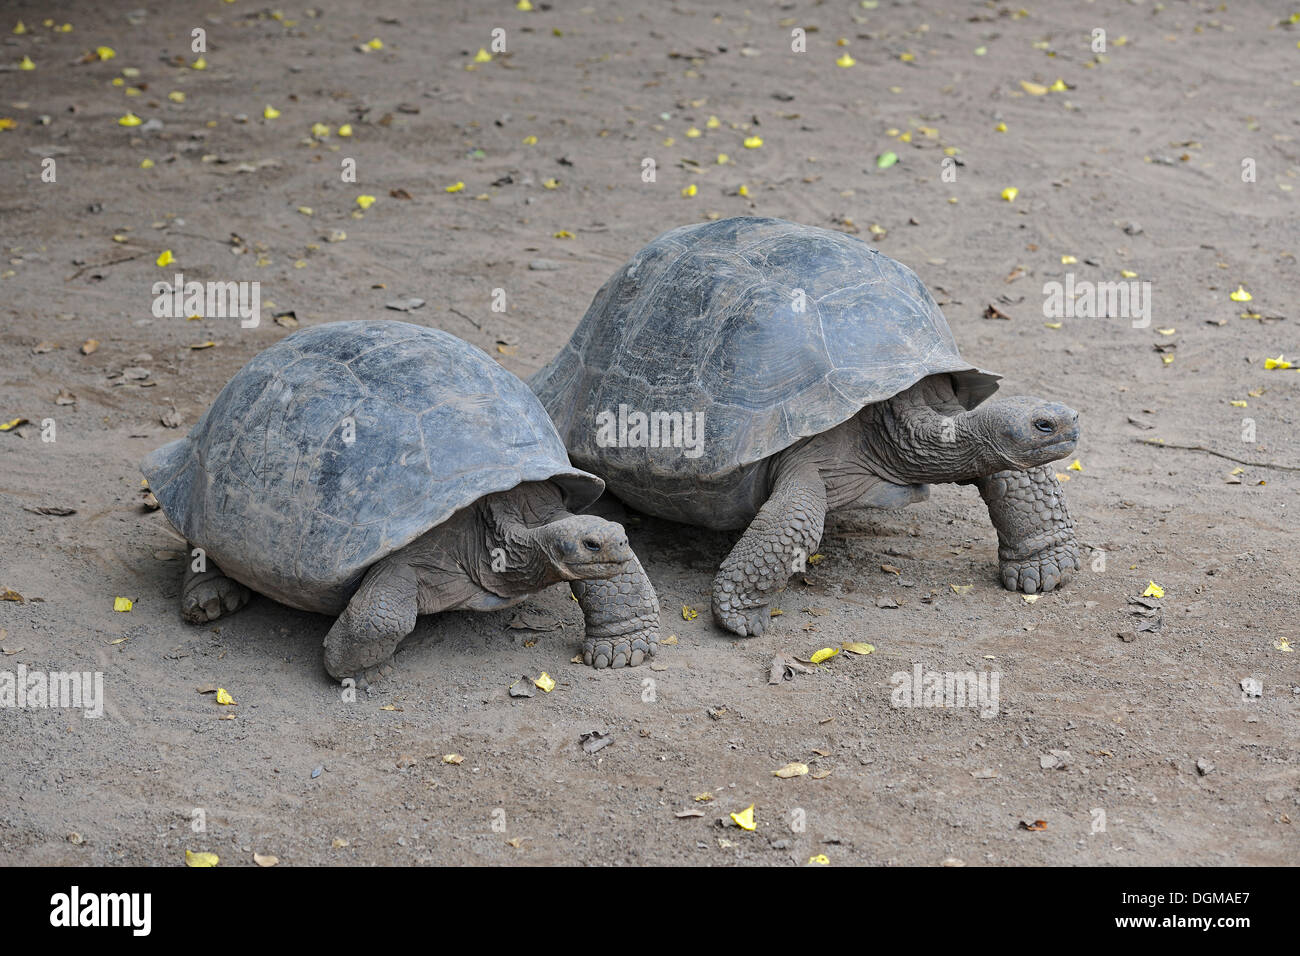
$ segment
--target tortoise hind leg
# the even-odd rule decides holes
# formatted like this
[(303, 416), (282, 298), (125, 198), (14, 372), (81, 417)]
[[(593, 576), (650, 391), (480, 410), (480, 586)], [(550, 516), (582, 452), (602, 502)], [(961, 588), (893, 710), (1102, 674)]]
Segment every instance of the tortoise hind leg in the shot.
[(336, 679), (357, 678), (359, 684), (368, 684), (391, 671), (391, 658), (401, 642), (415, 627), (418, 611), (418, 586), (415, 572), (408, 564), (386, 560), (373, 566), (324, 639), (324, 658), (327, 671)]
[(208, 564), (205, 570), (196, 572), (192, 560), (186, 567), (180, 599), (182, 617), (190, 623), (199, 624), (210, 622), (240, 609), (250, 601), (251, 594), (248, 588), (226, 575), (213, 564)]
[(808, 463), (795, 468), (779, 477), (769, 497), (722, 565), (714, 580), (712, 606), (715, 619), (719, 625), (741, 636), (760, 636), (770, 620), (768, 605), (771, 593), (783, 587), (792, 573), (814, 552), (822, 537), (826, 512), (826, 486), (815, 464)]

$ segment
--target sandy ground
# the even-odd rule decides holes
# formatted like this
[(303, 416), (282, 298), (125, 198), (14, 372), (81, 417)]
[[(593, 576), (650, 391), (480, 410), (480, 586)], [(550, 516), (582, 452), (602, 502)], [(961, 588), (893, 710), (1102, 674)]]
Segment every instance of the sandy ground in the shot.
[[(184, 864), (186, 850), (217, 852), (223, 865), (342, 863), (804, 864), (821, 853), (833, 864), (1285, 864), (1295, 860), (1300, 796), (1295, 547), (1300, 372), (1265, 368), (1266, 357), (1300, 357), (1297, 337), (1300, 33), (1280, 3), (834, 3), (534, 3), (331, 2), (263, 9), (250, 2), (178, 5), (123, 2), (6, 5), (2, 51), (0, 239), (0, 420), (30, 419), (0, 436), (0, 585), (25, 599), (0, 602), (0, 669), (102, 671), (106, 713), (9, 707), (0, 712), (0, 863)], [(290, 331), (271, 317), (291, 310), (302, 327), (345, 318), (407, 319), (457, 333), (525, 376), (559, 350), (604, 278), (658, 232), (711, 215), (771, 215), (856, 232), (919, 272), (937, 296), (969, 361), (1005, 373), (1004, 390), (1061, 399), (1080, 410), (1084, 436), (1066, 489), (1090, 566), (1066, 587), (1030, 605), (996, 583), (996, 539), (974, 489), (943, 487), (915, 508), (832, 520), (817, 565), (781, 595), (774, 628), (758, 640), (733, 640), (709, 621), (709, 581), (735, 538), (634, 516), (629, 528), (677, 639), (651, 667), (598, 672), (573, 663), (582, 621), (562, 588), (520, 606), (545, 631), (510, 628), (517, 611), (423, 618), (380, 694), (347, 703), (322, 669), (320, 642), (331, 621), (262, 600), (208, 628), (180, 621), (178, 543), (162, 514), (141, 507), (140, 457), (190, 426), (243, 362)], [(264, 321), (247, 331), (230, 319), (154, 318), (151, 285), (180, 271), (193, 280), (260, 280)], [(1044, 282), (1118, 279), (1124, 269), (1153, 284), (1150, 328), (1118, 318), (1043, 319)], [(1000, 710), (891, 707), (892, 674), (931, 670), (999, 672)], [(769, 687), (773, 654), (804, 656), (849, 640), (876, 647)], [(547, 671), (559, 682), (553, 693), (512, 700), (509, 684)], [(1153, 438), (1289, 468), (1267, 468), (1139, 442)], [(1166, 592), (1151, 618), (1130, 613), (1151, 580)], [(754, 804), (755, 832), (718, 823)], [(588, 755), (579, 739), (601, 728), (613, 743)], [(407, 316), (384, 305), (407, 294), (428, 303)], [(194, 27), (208, 31), (204, 70), (189, 46)], [(473, 63), (500, 27), (508, 52)], [(238, 706), (218, 707), (205, 685), (228, 688)], [(812, 770), (789, 780), (772, 774), (790, 761)], [(795, 26), (807, 27), (807, 52), (790, 51)], [(1089, 47), (1097, 27), (1108, 35), (1103, 58)], [(341, 181), (343, 159), (355, 159), (357, 183)], [(493, 289), (505, 289), (508, 311), (492, 312)], [(1263, 696), (1243, 698), (1244, 678), (1259, 680)], [(1127, 642), (1116, 634), (1159, 620)]]

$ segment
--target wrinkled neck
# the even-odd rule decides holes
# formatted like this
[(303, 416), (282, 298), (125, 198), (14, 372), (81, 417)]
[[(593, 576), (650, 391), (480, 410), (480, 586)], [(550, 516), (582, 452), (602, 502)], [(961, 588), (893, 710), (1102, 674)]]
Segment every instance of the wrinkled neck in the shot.
[(1002, 466), (990, 443), (982, 432), (980, 414), (966, 411), (955, 404), (931, 404), (934, 397), (923, 382), (894, 398), (871, 406), (863, 412), (863, 451), (869, 468), (881, 477), (898, 484), (920, 484), (970, 481), (999, 470)]
[(514, 509), (486, 508), (484, 518), (486, 555), (483, 560), (482, 584), (495, 593), (512, 596), (531, 593), (561, 581), (562, 577), (550, 558), (546, 545), (547, 525), (529, 527)]

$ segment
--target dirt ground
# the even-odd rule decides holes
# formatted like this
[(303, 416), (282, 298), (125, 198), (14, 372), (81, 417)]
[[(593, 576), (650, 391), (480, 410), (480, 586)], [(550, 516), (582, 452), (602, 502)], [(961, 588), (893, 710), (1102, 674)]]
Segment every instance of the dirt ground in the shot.
[[(0, 671), (102, 671), (106, 701), (101, 720), (72, 709), (0, 708), (0, 863), (184, 865), (186, 849), (251, 866), (254, 852), (301, 864), (806, 864), (817, 855), (839, 864), (1291, 864), (1297, 855), (1300, 794), (1295, 548), (1300, 372), (1265, 368), (1266, 357), (1300, 357), (1297, 335), (1300, 31), (1287, 4), (1261, 2), (765, 3), (428, 3), (148, 4), (136, 0), (48, 5), (18, 0), (3, 19), (0, 230), (0, 420), (31, 420), (0, 434), (0, 585), (24, 599), (0, 601)], [(662, 601), (664, 646), (655, 666), (599, 672), (571, 662), (582, 634), (578, 607), (557, 587), (508, 612), (423, 617), (381, 692), (346, 703), (322, 667), (320, 643), (331, 621), (264, 600), (206, 628), (179, 619), (180, 544), (161, 513), (143, 508), (138, 461), (186, 430), (242, 364), (291, 330), (340, 319), (406, 319), (456, 333), (525, 377), (558, 352), (607, 275), (662, 230), (710, 216), (765, 215), (854, 232), (918, 271), (941, 304), (967, 360), (1005, 374), (1003, 390), (1063, 400), (1079, 410), (1084, 434), (1066, 488), (1087, 565), (1066, 587), (1031, 604), (997, 584), (996, 537), (974, 489), (943, 486), (914, 508), (833, 518), (816, 564), (780, 596), (773, 628), (758, 640), (732, 639), (709, 620), (710, 577), (736, 537), (633, 516), (628, 529)], [(180, 271), (190, 280), (261, 281), (262, 322), (154, 317), (152, 283)], [(1121, 318), (1044, 318), (1045, 282), (1119, 279), (1123, 269), (1152, 284), (1150, 327)], [(892, 674), (928, 670), (998, 672), (999, 709), (891, 707)], [(851, 641), (875, 645), (769, 687), (770, 661)], [(513, 700), (510, 683), (549, 672), (555, 691)], [(1155, 615), (1133, 614), (1149, 581), (1165, 590)], [(753, 804), (755, 831), (719, 823)], [(591, 755), (580, 738), (599, 729), (613, 742)], [(407, 315), (384, 305), (407, 295), (427, 302)], [(474, 62), (501, 28), (507, 52)], [(219, 707), (205, 685), (227, 688), (238, 706)], [(772, 772), (793, 761), (812, 772), (785, 780)], [(1148, 443), (1204, 447), (1253, 464)], [(806, 52), (791, 51), (793, 28), (806, 27)], [(207, 30), (201, 70), (192, 29)]]

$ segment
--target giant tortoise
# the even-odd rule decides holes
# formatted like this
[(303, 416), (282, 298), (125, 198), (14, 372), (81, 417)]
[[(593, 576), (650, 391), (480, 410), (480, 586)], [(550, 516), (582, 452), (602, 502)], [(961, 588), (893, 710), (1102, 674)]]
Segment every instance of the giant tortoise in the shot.
[(225, 387), (187, 437), (158, 448), (140, 466), (167, 517), (196, 550), (181, 590), (182, 614), (192, 622), (207, 622), (245, 605), (251, 589), (292, 607), (338, 616), (324, 640), (325, 667), (335, 678), (375, 679), (416, 624), (417, 613), (505, 608), (558, 581), (569, 583), (587, 618), (583, 658), (595, 667), (637, 665), (657, 648), (657, 598), (620, 525), (578, 512), (602, 494), (602, 480), (572, 466), (549, 418), (525, 384), (471, 345), (445, 332), (396, 321), (348, 321), (298, 331), (255, 356)]
[(926, 498), (931, 483), (976, 484), (998, 533), (1002, 585), (1029, 593), (1052, 590), (1080, 565), (1072, 522), (1050, 463), (1072, 453), (1080, 434), (1075, 410), (1033, 396), (990, 399), (999, 377), (964, 362), (938, 305), (914, 272), (849, 235), (770, 218), (734, 218), (676, 228), (653, 240), (604, 283), (565, 349), (529, 381), (559, 429), (574, 463), (603, 477), (611, 493), (639, 510), (668, 519), (716, 529), (747, 528), (714, 579), (712, 605), (718, 624), (742, 636), (762, 633), (769, 619), (768, 601), (819, 544), (827, 510), (851, 507), (894, 508)]

